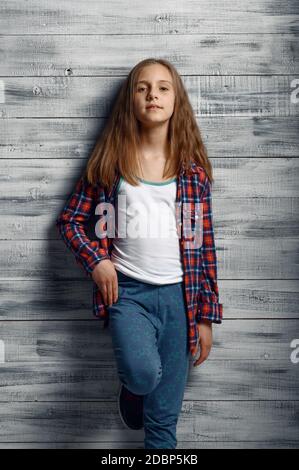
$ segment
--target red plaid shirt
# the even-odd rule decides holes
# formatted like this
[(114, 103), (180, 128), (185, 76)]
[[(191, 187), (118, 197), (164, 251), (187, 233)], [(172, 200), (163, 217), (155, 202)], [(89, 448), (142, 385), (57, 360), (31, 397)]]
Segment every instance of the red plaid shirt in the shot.
[[(186, 311), (189, 327), (189, 350), (193, 356), (197, 354), (199, 337), (196, 324), (202, 319), (207, 319), (215, 323), (222, 323), (222, 306), (219, 302), (219, 295), (217, 281), (217, 260), (213, 226), (211, 185), (204, 169), (192, 162), (191, 171), (187, 172), (182, 169), (177, 180), (177, 192), (176, 196), (177, 208), (177, 220), (181, 227), (180, 238), (180, 249), (182, 254), (183, 268), (183, 277), (186, 305)], [(110, 259), (114, 239), (107, 236), (101, 239), (92, 240), (86, 235), (85, 225), (92, 214), (92, 208), (99, 203), (107, 203), (115, 204), (116, 192), (121, 175), (117, 172), (111, 189), (108, 194), (100, 184), (94, 185), (89, 184), (84, 176), (80, 178), (56, 221), (56, 225), (64, 242), (74, 255), (76, 260), (89, 278), (97, 263), (104, 259)], [(184, 214), (186, 206), (193, 231), (198, 216), (197, 203), (201, 203), (202, 229), (202, 245), (198, 248), (188, 246), (189, 242), (195, 239), (184, 236)], [(93, 314), (100, 319), (105, 321), (105, 327), (109, 320), (107, 311), (100, 290), (94, 281), (93, 290)]]

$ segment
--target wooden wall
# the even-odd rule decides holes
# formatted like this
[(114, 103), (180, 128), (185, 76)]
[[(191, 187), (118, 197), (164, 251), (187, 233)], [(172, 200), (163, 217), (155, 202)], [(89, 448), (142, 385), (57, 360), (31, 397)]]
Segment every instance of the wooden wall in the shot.
[(58, 235), (54, 222), (86, 162), (105, 121), (120, 83), (136, 63), (149, 56), (163, 57), (173, 62), (184, 80), (214, 168), (215, 181), (213, 199), (220, 293), (224, 309), (224, 322), (213, 327), (214, 344), (209, 357), (201, 366), (191, 369), (178, 426), (178, 448), (229, 448), (298, 447), (299, 433), (298, 369), (295, 347), (299, 340), (298, 175), (298, 100), (298, 2), (294, 0), (241, 0), (127, 1), (65, 0), (38, 1), (2, 0), (0, 16), (0, 157), (1, 223), (0, 256), (1, 262), (0, 351), (3, 357), (0, 366), (1, 379), (0, 447), (119, 448), (143, 448), (143, 432), (124, 429), (117, 412), (118, 377), (109, 334), (92, 314), (91, 285)]

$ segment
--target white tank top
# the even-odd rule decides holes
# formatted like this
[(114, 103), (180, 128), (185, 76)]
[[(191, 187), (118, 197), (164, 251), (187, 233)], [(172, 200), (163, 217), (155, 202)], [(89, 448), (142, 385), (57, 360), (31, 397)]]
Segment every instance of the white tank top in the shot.
[(154, 284), (164, 284), (181, 282), (183, 278), (183, 271), (180, 252), (179, 239), (176, 228), (175, 208), (177, 177), (165, 182), (151, 182), (139, 178), (139, 186), (130, 185), (121, 175), (116, 194), (115, 205), (115, 236), (112, 243), (111, 260), (117, 270), (135, 279)]

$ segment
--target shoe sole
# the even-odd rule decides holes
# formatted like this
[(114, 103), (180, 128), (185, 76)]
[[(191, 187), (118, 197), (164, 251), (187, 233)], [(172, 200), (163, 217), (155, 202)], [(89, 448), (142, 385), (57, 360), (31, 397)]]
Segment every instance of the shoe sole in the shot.
[(133, 428), (129, 426), (128, 425), (124, 420), (121, 412), (120, 405), (120, 397), (123, 385), (121, 382), (118, 393), (118, 412), (121, 420), (123, 424), (127, 429), (134, 430), (139, 430), (143, 428), (143, 426), (140, 428)]

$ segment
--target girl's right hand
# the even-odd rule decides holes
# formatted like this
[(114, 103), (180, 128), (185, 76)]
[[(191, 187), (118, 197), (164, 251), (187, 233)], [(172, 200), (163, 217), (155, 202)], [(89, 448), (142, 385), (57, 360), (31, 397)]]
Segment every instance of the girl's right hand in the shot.
[(103, 298), (104, 304), (110, 306), (117, 301), (118, 295), (118, 280), (117, 273), (115, 269), (114, 265), (109, 259), (104, 259), (98, 263), (92, 272), (92, 278), (99, 288)]

